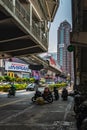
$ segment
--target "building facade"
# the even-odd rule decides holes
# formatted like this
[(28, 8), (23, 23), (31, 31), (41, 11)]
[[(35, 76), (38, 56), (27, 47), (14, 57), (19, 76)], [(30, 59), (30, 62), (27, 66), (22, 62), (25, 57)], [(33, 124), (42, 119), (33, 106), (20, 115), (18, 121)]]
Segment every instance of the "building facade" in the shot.
[(72, 65), (73, 67), (73, 59), (72, 55), (73, 57), (72, 53), (74, 52), (69, 52), (68, 53), (67, 48), (70, 44), (70, 34), (71, 26), (66, 20), (64, 21), (60, 24), (60, 25), (58, 29), (58, 36), (57, 51), (57, 56), (58, 62), (61, 67), (62, 70), (67, 76), (68, 74), (73, 75), (71, 73), (73, 72), (72, 67), (73, 69)]
[(13, 58), (9, 59), (0, 59), (0, 76), (4, 76), (7, 75), (11, 77), (15, 77), (28, 78), (31, 76), (31, 70), (29, 68), (29, 64), (28, 64), (22, 60), (21, 60), (17, 58)]
[(87, 92), (87, 59), (86, 61), (87, 57), (87, 0), (72, 0), (72, 22), (73, 26), (72, 31), (70, 34), (70, 41), (72, 45), (73, 45), (75, 49), (74, 50), (74, 78), (75, 76), (74, 83), (74, 89), (79, 89), (80, 91)]

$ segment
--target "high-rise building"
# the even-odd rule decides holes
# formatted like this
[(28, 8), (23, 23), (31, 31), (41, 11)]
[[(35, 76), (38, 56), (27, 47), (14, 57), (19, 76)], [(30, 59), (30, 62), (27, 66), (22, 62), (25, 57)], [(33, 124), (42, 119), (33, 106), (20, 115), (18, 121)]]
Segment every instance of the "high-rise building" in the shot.
[(58, 62), (61, 67), (61, 68), (63, 71), (64, 72), (66, 73), (64, 74), (71, 74), (72, 72), (72, 67), (73, 69), (72, 65), (73, 67), (72, 62), (73, 64), (72, 59), (73, 61), (72, 57), (73, 59), (72, 54), (74, 52), (69, 52), (68, 53), (67, 48), (70, 44), (70, 34), (71, 26), (66, 20), (64, 21), (60, 24), (60, 25), (58, 29), (58, 37), (57, 52), (57, 56)]

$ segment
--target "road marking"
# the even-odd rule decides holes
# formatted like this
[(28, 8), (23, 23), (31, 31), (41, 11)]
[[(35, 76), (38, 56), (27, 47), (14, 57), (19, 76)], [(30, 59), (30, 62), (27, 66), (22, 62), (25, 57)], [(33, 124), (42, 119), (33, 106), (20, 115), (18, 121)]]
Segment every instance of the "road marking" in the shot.
[(18, 102), (23, 101), (26, 99), (27, 99), (29, 98), (24, 98), (19, 100), (18, 100), (7, 103), (3, 104), (0, 105), (0, 107), (2, 107), (13, 104)]
[(64, 121), (65, 121), (68, 114), (69, 113), (72, 106), (72, 102), (71, 102), (67, 105), (64, 116)]
[(35, 106), (32, 105), (28, 107), (20, 112), (17, 113), (12, 115), (1, 121), (0, 122), (1, 123), (6, 123), (7, 122), (13, 118), (14, 118), (26, 112), (27, 110), (28, 112), (30, 108), (31, 109)]

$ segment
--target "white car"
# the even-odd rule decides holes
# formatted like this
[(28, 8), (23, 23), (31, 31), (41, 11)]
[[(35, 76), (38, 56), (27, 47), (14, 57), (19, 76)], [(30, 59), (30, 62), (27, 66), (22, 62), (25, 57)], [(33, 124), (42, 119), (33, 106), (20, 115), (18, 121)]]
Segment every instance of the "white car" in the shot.
[(55, 84), (55, 82), (53, 81), (48, 81), (50, 82), (46, 82), (46, 84)]
[(27, 85), (29, 86), (26, 87), (26, 91), (30, 91), (28, 90), (34, 91), (35, 89), (35, 83), (31, 83)]

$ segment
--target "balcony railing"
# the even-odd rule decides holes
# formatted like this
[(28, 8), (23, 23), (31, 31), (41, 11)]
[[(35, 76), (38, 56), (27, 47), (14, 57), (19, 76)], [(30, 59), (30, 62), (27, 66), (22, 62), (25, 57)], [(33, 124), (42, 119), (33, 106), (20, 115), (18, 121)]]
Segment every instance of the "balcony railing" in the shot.
[(36, 24), (34, 20), (32, 18), (32, 25), (30, 25), (30, 12), (28, 12), (18, 0), (15, 1), (15, 6), (14, 6), (12, 1), (10, 0), (1, 0), (1, 1), (3, 4), (4, 9), (5, 7), (9, 9), (7, 10), (10, 10), (13, 15), (17, 17), (18, 20), (20, 20), (27, 30), (27, 31), (31, 33), (31, 35), (32, 35), (41, 43), (39, 44), (43, 44), (47, 49), (48, 45), (47, 33), (44, 33), (39, 26), (39, 24)]

